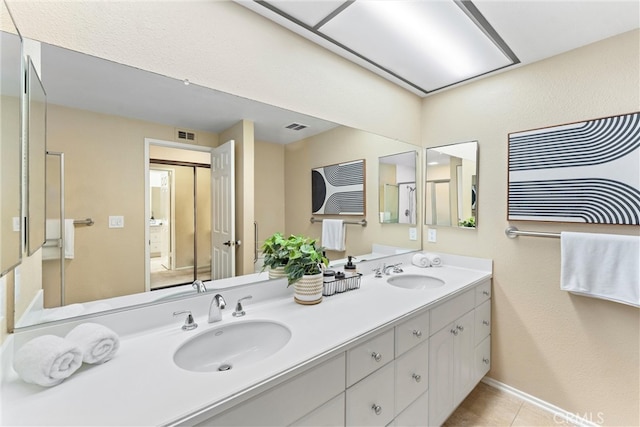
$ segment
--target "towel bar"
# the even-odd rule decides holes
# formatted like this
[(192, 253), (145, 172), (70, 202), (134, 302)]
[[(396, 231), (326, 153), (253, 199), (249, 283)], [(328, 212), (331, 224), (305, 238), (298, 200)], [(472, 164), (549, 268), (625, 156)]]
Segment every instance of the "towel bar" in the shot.
[[(359, 221), (344, 221), (345, 224), (354, 225), (360, 225), (364, 227), (367, 226), (367, 220), (365, 219), (363, 219)], [(310, 222), (312, 223), (321, 222), (324, 220), (320, 219), (317, 219), (313, 217), (311, 217)]]
[(517, 227), (511, 226), (505, 229), (505, 235), (509, 238), (513, 239), (519, 236), (539, 237), (552, 238), (560, 238), (560, 233), (539, 232), (533, 231), (520, 231)]
[(94, 221), (90, 218), (85, 218), (87, 219), (79, 220), (75, 220), (73, 221), (74, 225), (85, 225), (90, 226), (94, 225)]

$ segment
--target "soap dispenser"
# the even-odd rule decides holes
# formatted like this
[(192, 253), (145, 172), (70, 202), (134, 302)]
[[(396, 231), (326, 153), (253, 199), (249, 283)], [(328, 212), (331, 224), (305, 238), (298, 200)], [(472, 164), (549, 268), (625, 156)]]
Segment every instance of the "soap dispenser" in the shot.
[(357, 270), (356, 265), (351, 261), (356, 258), (353, 256), (347, 256), (348, 260), (344, 268), (345, 273), (350, 273), (353, 275), (357, 274)]

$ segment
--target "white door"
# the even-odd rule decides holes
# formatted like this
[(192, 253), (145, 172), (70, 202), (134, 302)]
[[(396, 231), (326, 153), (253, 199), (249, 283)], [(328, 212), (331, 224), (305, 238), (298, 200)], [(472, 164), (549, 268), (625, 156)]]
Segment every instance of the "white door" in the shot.
[(159, 217), (161, 221), (161, 262), (164, 268), (168, 270), (175, 269), (172, 263), (173, 259), (171, 250), (173, 241), (171, 237), (172, 233), (171, 232), (173, 218), (171, 214), (173, 206), (172, 201), (173, 193), (172, 189), (173, 185), (173, 176), (171, 170), (165, 170), (161, 177), (160, 200), (160, 205), (161, 209)]
[(212, 280), (235, 276), (235, 184), (234, 161), (234, 141), (231, 140), (212, 150), (211, 158), (212, 190), (212, 255), (211, 276)]

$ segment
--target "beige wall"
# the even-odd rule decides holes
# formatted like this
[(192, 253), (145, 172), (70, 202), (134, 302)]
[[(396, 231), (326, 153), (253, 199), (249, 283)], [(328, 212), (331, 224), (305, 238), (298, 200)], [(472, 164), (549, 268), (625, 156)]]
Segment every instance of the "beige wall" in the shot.
[(235, 140), (235, 235), (236, 241), (241, 241), (241, 245), (236, 247), (236, 275), (251, 274), (254, 270), (254, 202), (254, 190), (253, 186), (254, 180), (254, 126), (252, 121), (243, 120), (220, 134), (220, 141), (224, 143), (230, 140)]
[[(170, 141), (175, 139), (175, 129), (169, 126), (50, 105), (48, 109), (48, 150), (65, 152), (66, 180), (66, 218), (92, 218), (96, 223), (92, 226), (75, 226), (75, 259), (66, 261), (66, 303), (82, 302), (142, 292), (145, 286), (144, 267), (145, 263), (144, 172), (144, 138), (151, 138)], [(45, 262), (44, 269), (45, 307), (59, 304), (59, 280), (55, 274), (48, 274), (49, 262)], [(217, 146), (217, 135), (199, 132), (199, 145)], [(108, 229), (108, 219), (110, 215), (124, 215), (124, 228)]]
[[(309, 220), (311, 216), (311, 169), (352, 160), (365, 159), (366, 218), (368, 222), (368, 227), (353, 225), (347, 226), (346, 252), (328, 251), (327, 255), (332, 259), (344, 258), (346, 255), (371, 253), (371, 244), (380, 243), (397, 246), (419, 248), (421, 243), (417, 241), (408, 241), (409, 226), (400, 224), (380, 224), (378, 212), (378, 157), (408, 151), (416, 148), (405, 143), (347, 127), (338, 127), (313, 137), (285, 146), (285, 225), (287, 234), (301, 234), (320, 239), (321, 235), (321, 224), (311, 224)], [(342, 215), (342, 219), (361, 219), (360, 216), (349, 218)], [(418, 218), (421, 222), (422, 215), (419, 211)], [(326, 218), (331, 216), (318, 216)]]
[[(446, 228), (438, 228), (438, 244), (427, 243), (424, 235), (424, 249), (490, 258), (494, 259), (492, 353), (491, 377), (567, 410), (597, 420), (598, 413), (602, 413), (606, 425), (639, 425), (640, 367), (639, 353), (640, 319), (639, 309), (611, 302), (577, 296), (559, 290), (560, 240), (523, 237), (511, 240), (505, 237), (507, 202), (507, 133), (637, 111), (640, 107), (639, 31), (635, 31), (546, 60), (426, 98), (423, 103), (423, 141), (428, 147), (478, 139), (480, 149), (479, 228), (475, 231)], [(585, 225), (526, 222), (512, 222), (523, 230), (568, 231), (638, 234), (638, 227)]]
[(255, 174), (254, 180), (255, 212), (255, 220), (258, 225), (258, 247), (262, 246), (264, 240), (276, 232), (285, 233), (285, 146), (281, 144), (276, 144), (259, 141), (255, 141), (255, 162), (254, 166)]

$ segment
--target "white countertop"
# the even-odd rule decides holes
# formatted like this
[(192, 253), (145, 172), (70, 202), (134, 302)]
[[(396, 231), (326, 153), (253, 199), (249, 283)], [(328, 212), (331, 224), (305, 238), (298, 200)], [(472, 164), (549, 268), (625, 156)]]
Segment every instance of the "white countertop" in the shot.
[[(182, 318), (176, 320), (174, 324), (123, 336), (118, 354), (104, 365), (86, 365), (58, 386), (46, 388), (24, 383), (14, 372), (8, 372), (2, 384), (1, 395), (2, 425), (111, 425), (164, 425), (187, 421), (189, 415), (205, 410), (213, 416), (230, 397), (238, 402), (248, 397), (248, 392), (265, 381), (294, 373), (296, 369), (316, 363), (319, 355), (327, 356), (343, 351), (357, 339), (378, 328), (388, 326), (410, 313), (442, 301), (491, 277), (491, 271), (470, 269), (448, 266), (424, 269), (411, 266), (405, 268), (405, 273), (425, 274), (444, 279), (448, 283), (440, 288), (421, 290), (407, 290), (388, 285), (385, 278), (375, 278), (370, 274), (363, 277), (360, 289), (324, 298), (320, 305), (304, 306), (295, 303), (290, 295), (245, 305), (247, 316), (240, 318), (232, 318), (233, 302), (227, 299), (228, 309), (223, 312), (223, 322), (208, 324), (204, 314), (194, 316), (199, 327), (192, 331), (181, 331)], [(249, 367), (223, 372), (190, 372), (177, 367), (173, 361), (173, 353), (186, 340), (211, 328), (249, 320), (271, 320), (288, 325), (292, 335), (285, 347), (272, 356)]]

